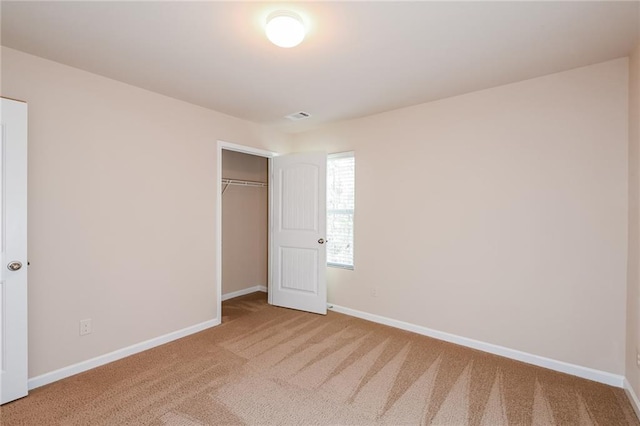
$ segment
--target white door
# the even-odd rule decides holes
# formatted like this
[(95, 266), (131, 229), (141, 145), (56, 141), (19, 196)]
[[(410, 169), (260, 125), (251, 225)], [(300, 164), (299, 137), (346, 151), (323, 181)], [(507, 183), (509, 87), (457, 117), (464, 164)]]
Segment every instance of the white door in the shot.
[(1, 98), (0, 111), (0, 185), (2, 192), (0, 199), (0, 209), (2, 220), (0, 230), (0, 405), (27, 395), (28, 390), (27, 385), (28, 374), (27, 367), (27, 107), (26, 103)]
[(326, 251), (325, 247), (326, 217), (326, 153), (304, 153), (280, 156), (272, 158), (272, 195), (271, 272), (272, 278), (269, 290), (269, 302), (274, 305), (322, 314), (326, 314)]

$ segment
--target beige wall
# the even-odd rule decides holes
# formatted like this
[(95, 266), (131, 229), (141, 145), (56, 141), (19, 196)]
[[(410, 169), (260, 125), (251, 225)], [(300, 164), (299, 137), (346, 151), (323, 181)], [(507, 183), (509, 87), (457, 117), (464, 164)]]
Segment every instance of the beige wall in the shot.
[[(27, 101), (29, 105), (29, 298), (29, 360), (31, 377), (218, 317), (215, 287), (215, 246), (216, 140), (223, 140), (275, 151), (287, 151), (283, 135), (267, 131), (263, 127), (98, 76), (2, 47), (2, 95)], [(94, 333), (79, 337), (79, 320), (92, 317)]]
[[(355, 150), (357, 164), (356, 271), (329, 269), (329, 299), (332, 303), (620, 375), (625, 372), (625, 295), (629, 289), (631, 306), (627, 330), (633, 336), (626, 347), (632, 348), (638, 340), (633, 318), (636, 275), (626, 273), (627, 235), (631, 255), (637, 243), (637, 162), (637, 121), (631, 120), (631, 145), (627, 133), (628, 60), (622, 59), (339, 124), (296, 136), (293, 148), (282, 135), (250, 123), (3, 47), (1, 95), (29, 101), (29, 313), (30, 377), (35, 376), (219, 316), (214, 286), (216, 139), (274, 151), (321, 150), (331, 152)], [(94, 334), (79, 337), (78, 320), (93, 318)], [(637, 52), (632, 58), (632, 87), (637, 87)], [(627, 176), (627, 149), (631, 151), (631, 174)], [(634, 371), (627, 355), (627, 377)], [(627, 215), (633, 219), (627, 234)], [(632, 199), (627, 207), (628, 183)]]
[(626, 58), (329, 126), (294, 137), (295, 150), (355, 151), (356, 164), (355, 271), (329, 268), (328, 289), (331, 303), (566, 362), (618, 374), (624, 373), (627, 224), (627, 128), (628, 64)]
[(640, 100), (640, 45), (637, 45), (629, 59), (629, 174), (629, 220), (628, 253), (627, 300), (627, 329), (626, 370), (625, 375), (636, 394), (640, 396), (640, 372), (636, 364), (636, 354), (640, 344), (640, 229)]
[[(222, 295), (257, 286), (267, 286), (268, 236), (268, 187), (247, 187), (231, 185), (227, 187), (222, 197)], [(263, 182), (268, 182), (268, 162), (267, 158), (231, 151), (223, 150), (222, 161), (222, 174), (223, 178)]]

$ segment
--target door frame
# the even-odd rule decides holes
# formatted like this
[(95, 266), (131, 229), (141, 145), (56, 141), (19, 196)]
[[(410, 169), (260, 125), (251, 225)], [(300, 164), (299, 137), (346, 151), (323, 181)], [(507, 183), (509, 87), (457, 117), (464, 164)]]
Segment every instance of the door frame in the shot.
[(219, 323), (222, 323), (222, 182), (222, 151), (225, 150), (238, 152), (263, 157), (268, 159), (268, 171), (267, 175), (268, 191), (268, 250), (267, 273), (267, 281), (268, 295), (270, 295), (270, 289), (272, 284), (271, 269), (271, 242), (272, 212), (271, 159), (281, 154), (275, 152), (219, 140), (217, 142), (216, 193), (216, 207), (215, 240), (216, 264), (215, 283), (217, 302), (217, 306)]

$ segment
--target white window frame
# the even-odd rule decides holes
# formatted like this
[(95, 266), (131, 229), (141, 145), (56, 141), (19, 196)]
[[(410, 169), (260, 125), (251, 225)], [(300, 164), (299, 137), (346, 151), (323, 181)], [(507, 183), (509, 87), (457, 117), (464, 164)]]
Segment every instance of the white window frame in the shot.
[[(341, 158), (350, 157), (354, 157), (354, 206), (351, 212), (352, 218), (352, 232), (353, 238), (351, 242), (352, 246), (352, 254), (351, 264), (345, 264), (335, 263), (327, 261), (327, 266), (337, 268), (351, 270), (355, 270), (355, 151), (348, 151), (347, 152), (343, 152), (328, 154), (327, 160)], [(329, 186), (327, 183), (327, 222), (329, 215), (329, 199), (328, 192)], [(327, 178), (329, 177), (328, 170), (327, 172)]]

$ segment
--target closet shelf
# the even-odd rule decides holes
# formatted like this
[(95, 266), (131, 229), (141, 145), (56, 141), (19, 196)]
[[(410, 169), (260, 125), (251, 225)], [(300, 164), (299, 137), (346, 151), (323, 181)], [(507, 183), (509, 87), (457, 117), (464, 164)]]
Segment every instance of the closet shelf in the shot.
[(225, 185), (222, 192), (223, 195), (225, 191), (230, 185), (237, 186), (260, 187), (266, 187), (269, 185), (264, 182), (252, 181), (232, 179), (222, 178), (222, 184)]

